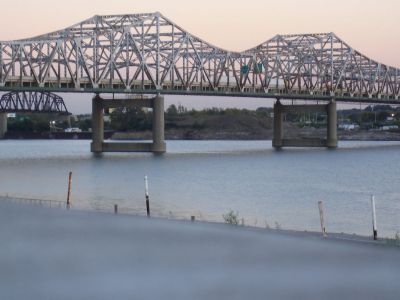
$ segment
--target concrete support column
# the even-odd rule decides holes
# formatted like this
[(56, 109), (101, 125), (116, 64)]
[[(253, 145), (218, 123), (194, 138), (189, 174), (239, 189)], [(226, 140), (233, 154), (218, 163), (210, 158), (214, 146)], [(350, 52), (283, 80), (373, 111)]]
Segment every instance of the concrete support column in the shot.
[(7, 113), (0, 113), (0, 139), (3, 139), (7, 130)]
[(153, 102), (153, 152), (163, 153), (166, 152), (165, 135), (164, 131), (165, 127), (164, 112), (164, 97), (160, 95), (157, 95)]
[(103, 104), (103, 100), (97, 94), (92, 100), (92, 138), (91, 151), (96, 153), (100, 153), (103, 152), (104, 130), (104, 125)]
[(279, 100), (275, 103), (274, 108), (274, 118), (273, 139), (273, 143), (272, 143), (274, 148), (281, 148), (283, 145), (283, 109), (282, 105)]
[(327, 106), (327, 147), (330, 148), (335, 148), (338, 146), (337, 131), (337, 106), (335, 101), (331, 99), (331, 101)]

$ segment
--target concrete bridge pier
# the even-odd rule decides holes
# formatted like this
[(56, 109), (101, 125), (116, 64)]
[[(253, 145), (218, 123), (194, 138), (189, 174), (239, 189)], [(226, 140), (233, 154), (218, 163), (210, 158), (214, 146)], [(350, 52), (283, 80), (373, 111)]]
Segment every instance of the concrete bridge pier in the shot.
[(274, 106), (274, 120), (273, 135), (273, 139), (272, 143), (273, 147), (278, 149), (283, 147), (283, 106), (280, 102), (278, 99)]
[(99, 153), (103, 152), (104, 132), (104, 116), (103, 99), (96, 95), (92, 100), (92, 137), (91, 152), (98, 153)]
[(4, 139), (5, 135), (5, 134), (7, 131), (7, 113), (0, 113), (0, 139)]
[[(91, 151), (95, 153), (110, 152), (141, 152), (166, 153), (166, 146), (164, 132), (165, 123), (164, 118), (164, 97), (159, 95), (154, 98), (137, 98), (133, 97), (130, 99), (106, 99), (96, 95), (92, 101), (92, 138)], [(152, 143), (138, 142), (104, 142), (104, 109), (120, 108), (118, 107), (130, 107), (151, 108), (153, 111), (153, 139)]]
[(166, 152), (165, 133), (164, 107), (164, 96), (157, 95), (153, 101), (153, 142), (152, 151), (156, 153), (162, 153)]
[[(333, 98), (328, 104), (321, 105), (317, 104), (303, 105), (282, 105), (278, 99), (274, 106), (274, 130), (272, 143), (273, 147), (279, 149), (283, 147), (320, 147), (335, 148), (338, 146), (337, 131), (337, 110), (336, 103)], [(301, 112), (323, 112), (327, 114), (327, 134), (326, 139), (307, 137), (309, 138), (303, 138), (285, 139), (283, 129), (283, 117), (285, 113), (298, 113)]]
[(326, 146), (329, 148), (337, 148), (338, 144), (337, 131), (337, 108), (336, 101), (332, 100), (331, 101), (327, 106), (327, 142)]

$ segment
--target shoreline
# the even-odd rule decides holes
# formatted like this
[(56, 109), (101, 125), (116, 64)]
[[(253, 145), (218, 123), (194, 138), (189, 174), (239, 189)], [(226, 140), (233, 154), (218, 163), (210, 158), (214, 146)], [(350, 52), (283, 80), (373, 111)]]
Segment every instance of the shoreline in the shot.
[[(199, 130), (183, 130), (167, 129), (165, 132), (165, 140), (178, 140), (189, 141), (194, 140), (199, 141), (206, 140), (219, 141), (217, 140), (225, 141), (229, 140), (236, 141), (247, 141), (272, 140), (273, 136), (272, 128), (261, 132), (237, 131), (229, 131), (225, 130), (221, 131)], [(41, 133), (25, 132), (7, 132), (5, 136), (4, 140), (92, 140), (92, 132), (82, 132), (78, 133), (68, 132), (45, 132)], [(400, 132), (396, 131), (374, 131), (362, 130), (352, 131), (338, 130), (338, 141), (400, 141)], [(122, 132), (105, 131), (104, 136), (105, 140), (125, 141), (138, 140), (152, 140), (152, 131)], [(314, 129), (308, 128), (298, 129), (288, 131), (286, 137), (289, 138), (299, 138), (303, 139), (314, 138), (325, 138), (326, 133), (326, 129)]]
[[(386, 247), (391, 246), (396, 247), (400, 247), (400, 240), (388, 237), (378, 237), (378, 240), (373, 240), (372, 233), (370, 236), (352, 233), (338, 232), (331, 232), (327, 231), (325, 236), (320, 231), (293, 229), (287, 229), (268, 227), (261, 227), (243, 224), (232, 225), (222, 221), (200, 220), (191, 221), (191, 217), (169, 217), (165, 215), (153, 215), (150, 219), (164, 221), (181, 222), (185, 224), (194, 223), (222, 226), (228, 226), (234, 229), (248, 230), (254, 232), (259, 232), (269, 234), (273, 233), (291, 237), (297, 237), (321, 239), (328, 241), (337, 241), (367, 244)], [(63, 201), (21, 198), (0, 195), (0, 204), (20, 205), (25, 207), (30, 206), (35, 208), (54, 209), (59, 209), (63, 211), (71, 211), (79, 213), (86, 213), (102, 216), (117, 215), (110, 205), (110, 210), (92, 209), (84, 207), (80, 207), (73, 205), (67, 209), (67, 204)], [(147, 219), (145, 213), (132, 213), (122, 210), (117, 213), (118, 217), (124, 217), (143, 218)]]

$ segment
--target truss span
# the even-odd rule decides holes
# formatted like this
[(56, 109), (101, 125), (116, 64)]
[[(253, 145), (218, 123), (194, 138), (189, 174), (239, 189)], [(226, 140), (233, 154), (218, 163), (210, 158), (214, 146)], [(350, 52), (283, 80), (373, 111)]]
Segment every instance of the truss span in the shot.
[(0, 113), (9, 112), (7, 113), (22, 112), (49, 113), (56, 113), (65, 115), (69, 114), (65, 104), (62, 98), (55, 94), (48, 92), (28, 92), (12, 92), (4, 94), (0, 99)]
[(96, 16), (62, 30), (28, 39), (0, 42), (0, 90), (30, 90), (70, 92), (123, 93), (154, 93), (292, 98), (303, 99), (334, 99), (346, 101), (368, 101), (400, 103), (400, 70), (380, 63), (356, 51), (333, 33), (286, 35), (278, 35), (257, 47), (241, 52), (231, 52), (217, 47), (189, 33), (159, 13), (124, 15)]

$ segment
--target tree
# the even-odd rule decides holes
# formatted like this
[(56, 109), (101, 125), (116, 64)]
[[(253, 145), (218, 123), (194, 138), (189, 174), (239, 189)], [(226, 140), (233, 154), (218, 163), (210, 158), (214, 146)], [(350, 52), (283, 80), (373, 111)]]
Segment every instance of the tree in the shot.
[(167, 112), (166, 110), (168, 116), (176, 116), (178, 114), (178, 110), (176, 106), (173, 104), (169, 106), (167, 110)]
[(178, 114), (182, 114), (187, 113), (187, 108), (185, 107), (181, 104), (179, 104), (178, 107)]
[(152, 128), (152, 114), (144, 111), (143, 109), (135, 107), (130, 107), (128, 108), (118, 108), (113, 111), (110, 116), (111, 120), (111, 128), (115, 130), (121, 131), (134, 130), (134, 129), (139, 130), (147, 130)]

